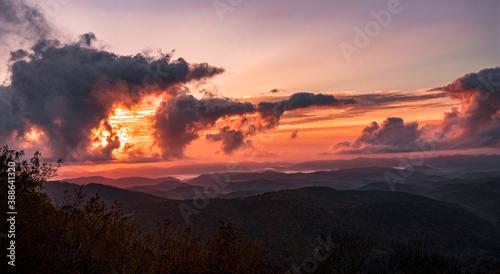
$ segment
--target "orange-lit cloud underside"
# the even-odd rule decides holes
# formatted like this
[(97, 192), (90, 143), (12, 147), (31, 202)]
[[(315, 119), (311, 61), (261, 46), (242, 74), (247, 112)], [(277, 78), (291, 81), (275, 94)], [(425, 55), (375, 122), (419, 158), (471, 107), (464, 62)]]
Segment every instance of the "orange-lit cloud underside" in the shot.
[[(215, 133), (215, 129), (219, 129), (227, 125), (237, 124), (241, 118), (236, 117), (227, 117), (219, 119), (213, 128), (200, 131), (200, 137), (188, 146), (186, 150), (186, 157), (198, 161), (248, 160), (250, 154), (255, 158), (251, 160), (267, 160), (271, 159), (278, 160), (283, 157), (297, 158), (297, 160), (313, 158), (329, 149), (332, 144), (347, 140), (351, 141), (358, 135), (362, 128), (372, 121), (382, 121), (388, 117), (396, 116), (405, 118), (406, 121), (418, 121), (423, 125), (442, 118), (442, 113), (449, 110), (451, 101), (445, 97), (431, 100), (395, 103), (385, 106), (374, 106), (356, 112), (358, 105), (344, 109), (337, 109), (318, 107), (294, 110), (286, 112), (277, 128), (255, 135), (251, 147), (243, 147), (229, 155), (225, 155), (221, 150), (220, 143), (211, 142), (206, 140), (205, 135)], [(143, 160), (148, 159), (153, 161), (158, 160), (159, 150), (153, 138), (153, 122), (152, 118), (159, 104), (164, 99), (159, 96), (148, 96), (141, 103), (128, 108), (122, 105), (118, 105), (108, 118), (114, 136), (120, 140), (120, 146), (112, 152), (115, 162), (134, 162), (139, 158)], [(97, 150), (105, 148), (112, 133), (102, 124), (92, 131), (92, 144), (89, 150)], [(264, 98), (246, 98), (244, 101), (261, 100)], [(266, 100), (273, 101), (273, 97), (265, 97)], [(274, 97), (276, 102), (281, 97)]]
[[(203, 136), (191, 143), (186, 152), (186, 158), (167, 162), (163, 161), (140, 163), (125, 163), (133, 158), (128, 154), (133, 147), (136, 151), (141, 151), (141, 155), (147, 157), (157, 157), (158, 149), (155, 145), (152, 136), (152, 117), (161, 98), (150, 98), (141, 104), (129, 109), (118, 107), (109, 118), (110, 123), (122, 142), (121, 147), (113, 152), (118, 162), (112, 163), (85, 165), (65, 165), (60, 170), (58, 179), (104, 173), (106, 176), (118, 178), (124, 176), (119, 170), (132, 169), (140, 175), (141, 167), (165, 167), (177, 165), (188, 165), (194, 163), (248, 161), (262, 162), (266, 161), (293, 162), (332, 158), (347, 158), (351, 156), (329, 154), (332, 145), (345, 140), (351, 141), (356, 138), (364, 127), (372, 121), (381, 121), (391, 116), (403, 116), (408, 121), (418, 120), (421, 126), (428, 124), (437, 124), (441, 121), (443, 112), (450, 109), (449, 104), (454, 102), (447, 99), (431, 100), (443, 103), (437, 107), (429, 102), (419, 102), (409, 103), (391, 108), (373, 108), (355, 116), (349, 114), (353, 109), (342, 110), (336, 109), (314, 108), (292, 111), (285, 114), (278, 128), (254, 136), (252, 147), (242, 148), (229, 155), (224, 154), (221, 150), (220, 144), (207, 141)], [(220, 119), (216, 126), (219, 127), (230, 119)], [(103, 145), (105, 140), (99, 138), (93, 145)], [(328, 118), (329, 115), (343, 115), (342, 118), (334, 119)], [(207, 130), (199, 135), (203, 135), (211, 131)], [(292, 138), (294, 131), (296, 136)]]

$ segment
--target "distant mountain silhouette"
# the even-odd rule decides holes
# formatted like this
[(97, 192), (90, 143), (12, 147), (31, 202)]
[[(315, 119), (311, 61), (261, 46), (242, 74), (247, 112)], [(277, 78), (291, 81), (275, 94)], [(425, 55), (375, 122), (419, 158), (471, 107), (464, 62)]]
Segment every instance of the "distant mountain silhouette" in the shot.
[(108, 178), (100, 176), (94, 176), (90, 177), (83, 177), (64, 179), (63, 181), (80, 185), (84, 184), (88, 184), (92, 183), (109, 185), (124, 188), (135, 186), (148, 185), (152, 185), (160, 183), (166, 181), (175, 181), (179, 182), (179, 180), (175, 178), (171, 177), (167, 177), (157, 178), (153, 179), (144, 177), (127, 177), (116, 179)]
[[(127, 211), (131, 208), (147, 204), (152, 204), (164, 201), (167, 199), (144, 193), (131, 191), (107, 185), (91, 183), (84, 186), (83, 189), (86, 194), (87, 199), (96, 194), (98, 194), (101, 198), (108, 206), (112, 205), (115, 201), (123, 205), (123, 209)], [(61, 203), (63, 200), (65, 190), (70, 195), (75, 195), (75, 189), (79, 189), (81, 185), (65, 182), (56, 181), (46, 182), (44, 191), (47, 193), (54, 203)]]
[(166, 180), (157, 184), (151, 185), (144, 185), (129, 187), (125, 189), (127, 189), (133, 191), (148, 193), (154, 195), (158, 195), (159, 192), (166, 192), (168, 191), (179, 187), (188, 186), (188, 184), (186, 183), (181, 182), (178, 180)]
[[(344, 231), (367, 237), (379, 250), (388, 250), (393, 242), (403, 240), (413, 240), (421, 242), (426, 249), (450, 256), (470, 264), (470, 260), (484, 260), (498, 264), (499, 235), (497, 229), (488, 221), (473, 214), (460, 206), (423, 197), (399, 192), (379, 191), (339, 190), (323, 187), (310, 187), (299, 189), (265, 193), (257, 196), (227, 200), (223, 199), (211, 199), (205, 209), (200, 209), (199, 214), (190, 216), (190, 227), (195, 235), (203, 237), (211, 233), (210, 229), (220, 220), (230, 221), (238, 227), (244, 236), (258, 241), (272, 252), (270, 256), (284, 266), (290, 266), (298, 263), (310, 254), (304, 254), (302, 250), (313, 250), (315, 238), (333, 231)], [(179, 210), (179, 205), (184, 204), (193, 207), (193, 201), (168, 201), (152, 205), (137, 207), (135, 216), (146, 229), (153, 227), (156, 222), (166, 218), (172, 220), (173, 224), (180, 229), (186, 226), (185, 221)]]
[(455, 183), (445, 185), (431, 190), (426, 195), (433, 198), (462, 205), (478, 215), (486, 218), (500, 227), (500, 178), (492, 178), (483, 182)]
[[(232, 170), (237, 170), (244, 173), (259, 173), (265, 170), (269, 170), (281, 172), (308, 172), (322, 170), (361, 168), (374, 166), (385, 167), (397, 167), (401, 166), (403, 158), (403, 165), (410, 163), (413, 166), (427, 166), (433, 168), (437, 171), (436, 175), (442, 175), (446, 173), (452, 173), (456, 176), (470, 172), (478, 172), (483, 173), (489, 171), (499, 171), (497, 166), (500, 166), (500, 155), (456, 155), (434, 156), (432, 151), (420, 152), (413, 159), (396, 157), (388, 158), (372, 158), (362, 157), (346, 160), (326, 160), (310, 161), (299, 163), (275, 162), (241, 162), (229, 165), (223, 162), (215, 163), (206, 163), (183, 165), (167, 167), (130, 167), (89, 173), (96, 176), (113, 177), (119, 174), (125, 177), (140, 174), (152, 178), (158, 178), (179, 175), (196, 175), (212, 173), (226, 173)], [(130, 187), (134, 185), (120, 186), (123, 187)], [(144, 185), (153, 183), (145, 183)]]
[[(187, 226), (179, 206), (190, 206), (189, 226), (194, 236), (204, 238), (213, 234), (219, 220), (233, 223), (246, 238), (255, 240), (266, 250), (273, 261), (284, 267), (299, 263), (312, 254), (306, 254), (303, 250), (314, 250), (316, 238), (334, 231), (351, 234), (368, 239), (374, 246), (374, 254), (382, 255), (387, 254), (395, 242), (418, 242), (427, 250), (453, 259), (458, 265), (494, 269), (500, 266), (498, 254), (500, 250), (500, 183), (499, 156), (489, 155), (457, 155), (426, 158), (421, 164), (402, 168), (399, 164), (401, 160), (391, 158), (381, 161), (369, 158), (362, 158), (344, 161), (322, 161), (308, 162), (293, 168), (302, 169), (323, 166), (325, 170), (302, 172), (279, 172), (275, 170), (256, 172), (220, 173), (202, 174), (191, 179), (130, 177), (115, 179), (96, 176), (70, 179), (66, 182), (50, 182), (46, 184), (46, 192), (56, 201), (61, 201), (65, 189), (70, 192), (81, 184), (87, 184), (84, 188), (89, 196), (98, 193), (106, 203), (120, 202), (128, 216), (137, 219), (144, 230), (153, 231), (160, 220), (169, 219), (178, 232), (183, 231)], [(354, 163), (367, 165), (363, 167), (346, 167)], [(387, 182), (387, 173), (398, 180)], [(209, 200), (204, 200), (207, 189), (211, 194)]]
[[(386, 256), (396, 242), (418, 242), (425, 250), (452, 259), (458, 266), (477, 267), (484, 269), (498, 269), (500, 265), (500, 181), (500, 155), (454, 155), (422, 159), (420, 165), (400, 166), (402, 159), (392, 158), (383, 159), (359, 158), (351, 160), (317, 161), (285, 166), (274, 166), (274, 170), (242, 171), (235, 173), (213, 172), (185, 180), (167, 177), (153, 179), (141, 177), (129, 177), (114, 179), (99, 176), (74, 178), (61, 182), (47, 182), (45, 190), (54, 201), (61, 201), (66, 189), (71, 194), (74, 188), (82, 184), (89, 197), (97, 193), (109, 205), (116, 201), (123, 204), (124, 211), (128, 216), (137, 220), (143, 230), (154, 231), (157, 223), (169, 218), (178, 233), (189, 227), (195, 237), (205, 238), (214, 233), (219, 220), (233, 223), (245, 238), (256, 240), (269, 254), (269, 259), (286, 268), (299, 263), (312, 254), (304, 253), (317, 247), (317, 237), (334, 232), (346, 233), (367, 239), (374, 245), (370, 260), (377, 260), (378, 256)], [(187, 211), (188, 217), (182, 215), (181, 208), (191, 208)], [(264, 167), (246, 162), (247, 166)], [(211, 199), (204, 198), (208, 189)], [(388, 181), (388, 173), (396, 181)]]
[(228, 199), (243, 198), (254, 196), (268, 192), (269, 191), (261, 190), (239, 190), (237, 191), (232, 192), (225, 194), (221, 194), (223, 195), (218, 196), (218, 198)]
[[(420, 194), (425, 192), (429, 189), (423, 187), (408, 183), (407, 184), (399, 183), (395, 183), (393, 186), (395, 191), (414, 194)], [(389, 191), (393, 191), (387, 182), (374, 182), (376, 183), (371, 183), (358, 188), (358, 190), (368, 190)]]

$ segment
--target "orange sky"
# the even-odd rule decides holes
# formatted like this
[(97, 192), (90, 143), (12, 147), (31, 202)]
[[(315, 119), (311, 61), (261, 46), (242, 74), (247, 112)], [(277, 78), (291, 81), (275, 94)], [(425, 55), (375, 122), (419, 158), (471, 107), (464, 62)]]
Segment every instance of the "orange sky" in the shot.
[[(407, 121), (418, 121), (420, 126), (440, 122), (444, 111), (449, 111), (450, 105), (456, 105), (460, 103), (447, 98), (436, 99), (413, 102), (400, 102), (376, 109), (364, 110), (362, 114), (348, 115), (349, 110), (341, 109), (317, 108), (303, 109), (287, 112), (280, 122), (279, 127), (257, 135), (252, 138), (252, 146), (244, 147), (228, 155), (222, 152), (219, 143), (209, 142), (202, 136), (189, 145), (185, 152), (185, 158), (171, 161), (161, 161), (154, 163), (119, 163), (130, 161), (137, 161), (123, 150), (123, 146), (132, 145), (144, 152), (144, 156), (154, 160), (159, 152), (151, 135), (151, 116), (155, 113), (157, 103), (162, 98), (148, 97), (142, 105), (129, 109), (118, 107), (110, 118), (110, 123), (119, 133), (122, 144), (120, 149), (114, 151), (116, 163), (76, 165), (72, 163), (63, 166), (60, 171), (60, 178), (65, 178), (84, 175), (88, 172), (92, 172), (131, 167), (149, 166), (165, 167), (195, 163), (246, 161), (262, 162), (271, 161), (277, 161), (296, 162), (321, 159), (351, 158), (355, 156), (335, 155), (331, 147), (336, 143), (344, 141), (352, 141), (360, 134), (361, 130), (371, 122), (376, 120), (380, 123), (388, 117), (396, 116), (402, 117)], [(280, 100), (285, 96), (263, 96), (251, 98), (244, 98), (238, 100), (252, 102)], [(303, 115), (315, 118), (326, 118), (310, 122), (303, 120)], [(333, 119), (327, 117), (333, 114), (345, 114), (345, 118)], [(97, 140), (94, 145), (98, 146), (105, 141)], [(296, 130), (296, 138), (291, 137)], [(384, 94), (392, 92), (380, 92), (377, 94)]]
[[(155, 59), (159, 52), (172, 54), (171, 60), (183, 57), (192, 68), (205, 62), (212, 68), (222, 68), (224, 72), (175, 84), (176, 94), (165, 91), (149, 93), (138, 103), (129, 104), (116, 99), (105, 108), (106, 118), (99, 117), (88, 134), (91, 138), (90, 155), (99, 155), (111, 142), (119, 140), (119, 147), (111, 151), (112, 161), (86, 160), (66, 163), (60, 170), (65, 177), (92, 171), (144, 165), (167, 166), (209, 162), (240, 161), (280, 161), (295, 162), (317, 159), (351, 157), (335, 154), (334, 145), (341, 142), (354, 142), (366, 127), (375, 121), (380, 125), (389, 117), (401, 117), (406, 124), (417, 121), (419, 130), (427, 124), (435, 124), (438, 129), (446, 113), (468, 110), (458, 96), (452, 98), (440, 88), (469, 73), (496, 66), (499, 62), (498, 15), (500, 4), (494, 1), (469, 2), (465, 0), (423, 1), (400, 1), (400, 11), (391, 15), (389, 22), (381, 25), (378, 33), (367, 38), (366, 45), (357, 46), (357, 53), (349, 56), (341, 49), (344, 44), (356, 45), (360, 28), (366, 32), (366, 26), (377, 21), (374, 14), (387, 10), (387, 0), (365, 2), (320, 0), (316, 1), (283, 0), (271, 1), (244, 1), (221, 15), (209, 1), (193, 0), (188, 1), (88, 0), (57, 1), (55, 9), (49, 10), (43, 3), (29, 0), (28, 4), (39, 8), (46, 16), (48, 30), (44, 36), (27, 37), (25, 32), (11, 26), (4, 42), (0, 43), (1, 76), (4, 80), (0, 90), (10, 96), (12, 64), (10, 52), (20, 48), (28, 50), (39, 38), (56, 39), (63, 45), (75, 45), (81, 34), (93, 32), (97, 38), (88, 47), (123, 58), (140, 54)], [(263, 119), (258, 111), (232, 116), (223, 116), (213, 124), (207, 123), (194, 131), (199, 136), (187, 144), (183, 156), (166, 161), (155, 135), (155, 116), (161, 104), (180, 94), (189, 94), (198, 99), (208, 95), (240, 102), (250, 102), (256, 109), (260, 102), (281, 102), (299, 92), (314, 94), (332, 95), (338, 100), (356, 100), (355, 104), (338, 106), (318, 104), (283, 112), (277, 127), (270, 126), (255, 133), (245, 133), (245, 144), (228, 154), (223, 152), (220, 141), (209, 141), (208, 135), (217, 135), (226, 126), (238, 130), (245, 119)], [(15, 128), (2, 138), (29, 153), (38, 150), (51, 157), (50, 139), (31, 115), (31, 120), (23, 117), (19, 123), (30, 129), (16, 137), (23, 129)], [(74, 92), (63, 90), (49, 98), (61, 103)], [(51, 117), (49, 129), (60, 127), (64, 119)], [(57, 79), (48, 79), (54, 86), (47, 85), (47, 92), (59, 88)], [(47, 112), (53, 112), (49, 103), (40, 107)], [(72, 78), (63, 71), (55, 77)], [(91, 94), (98, 94), (100, 90), (91, 90)], [(55, 129), (52, 135), (62, 134)], [(30, 27), (27, 21), (22, 27)], [(93, 89), (99, 84), (91, 83)]]

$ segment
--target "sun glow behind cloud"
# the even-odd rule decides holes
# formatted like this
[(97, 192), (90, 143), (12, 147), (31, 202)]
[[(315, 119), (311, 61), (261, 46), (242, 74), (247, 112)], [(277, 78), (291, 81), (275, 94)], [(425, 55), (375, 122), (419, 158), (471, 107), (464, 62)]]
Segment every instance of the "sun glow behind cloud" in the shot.
[(104, 122), (101, 122), (100, 126), (92, 130), (92, 139), (91, 150), (97, 150), (102, 149), (108, 145), (110, 138), (117, 138), (120, 142), (120, 146), (112, 151), (113, 158), (119, 161), (129, 161), (136, 156), (154, 159), (159, 150), (155, 145), (152, 136), (153, 132), (152, 125), (153, 122), (151, 118), (154, 114), (159, 103), (163, 100), (162, 96), (151, 95), (144, 98), (139, 104), (129, 107), (122, 104), (118, 104), (106, 121), (110, 128), (106, 127)]

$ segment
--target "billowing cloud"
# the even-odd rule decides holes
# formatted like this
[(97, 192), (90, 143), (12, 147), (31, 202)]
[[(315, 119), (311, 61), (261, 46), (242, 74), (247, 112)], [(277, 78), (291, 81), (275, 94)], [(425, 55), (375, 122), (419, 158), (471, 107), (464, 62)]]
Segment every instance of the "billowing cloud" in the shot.
[[(22, 1), (0, 0), (0, 63), (7, 64), (9, 59), (17, 59), (22, 57), (23, 51), (15, 51), (20, 48), (31, 45), (33, 43), (38, 40), (47, 38), (53, 31), (43, 15), (37, 9), (26, 4)], [(7, 69), (7, 66), (3, 67), (0, 67), (0, 71)]]
[(44, 16), (35, 8), (27, 5), (22, 1), (0, 0), (0, 41), (7, 43), (13, 42), (20, 39), (33, 40), (44, 38), (52, 31)]
[(370, 126), (365, 127), (362, 131), (361, 135), (351, 144), (348, 142), (343, 142), (336, 144), (336, 148), (341, 149), (348, 148), (349, 152), (366, 153), (400, 152), (410, 151), (418, 148), (416, 144), (417, 141), (420, 137), (421, 133), (416, 122), (404, 123), (403, 119), (395, 117), (387, 118), (380, 126), (377, 122), (372, 122)]
[[(183, 158), (186, 147), (193, 141), (199, 138), (201, 130), (218, 130), (217, 134), (207, 134), (204, 139), (214, 142), (221, 142), (222, 151), (228, 154), (252, 142), (248, 138), (258, 133), (277, 127), (280, 119), (285, 111), (318, 106), (340, 108), (355, 102), (349, 99), (337, 99), (331, 95), (304, 93), (294, 94), (287, 99), (277, 102), (261, 102), (257, 104), (236, 101), (229, 98), (210, 96), (198, 99), (189, 94), (185, 84), (208, 79), (223, 72), (222, 68), (214, 67), (205, 63), (191, 64), (182, 59), (172, 60), (169, 54), (152, 57), (139, 54), (132, 56), (122, 56), (94, 47), (95, 34), (89, 33), (82, 36), (79, 41), (69, 44), (64, 44), (57, 40), (40, 40), (28, 50), (19, 50), (12, 54), (13, 65), (10, 85), (1, 87), (0, 133), (3, 137), (19, 140), (30, 134), (34, 127), (38, 130), (33, 138), (42, 134), (53, 159), (107, 161), (115, 159), (112, 152), (123, 146), (127, 153), (144, 156), (128, 144), (123, 144), (117, 131), (110, 123), (109, 117), (117, 107), (132, 108), (141, 103), (146, 96), (152, 95), (165, 97), (151, 118), (154, 142), (159, 149), (162, 159)], [(221, 119), (239, 117), (239, 125), (216, 127), (216, 123)], [(92, 135), (99, 128), (108, 134)]]
[[(404, 105), (404, 109), (413, 110), (433, 109), (456, 106), (458, 103), (448, 100), (444, 100), (449, 96), (441, 90), (429, 89), (410, 93), (408, 92), (384, 91), (365, 94), (337, 94), (334, 98), (341, 99), (349, 99), (354, 100), (357, 104), (345, 104), (349, 106), (342, 111), (327, 113), (318, 116), (317, 113), (286, 113), (283, 118), (292, 118), (282, 122), (283, 125), (299, 125), (321, 121), (328, 121), (340, 119), (355, 119), (368, 118), (380, 113), (400, 109)], [(280, 101), (289, 99), (285, 96), (260, 96), (246, 99), (256, 104), (262, 101)]]
[[(443, 125), (450, 124), (450, 118), (459, 132), (453, 138), (454, 143), (458, 146), (463, 147), (468, 146), (472, 147), (485, 146), (498, 146), (500, 138), (498, 131), (500, 124), (500, 68), (484, 69), (477, 73), (472, 73), (464, 76), (447, 85), (443, 89), (450, 97), (461, 101), (461, 107), (460, 111), (455, 110), (454, 113), (450, 114), (445, 117)], [(442, 134), (446, 134), (449, 127), (441, 127)]]
[(336, 99), (333, 95), (317, 94), (303, 92), (299, 93), (296, 93), (289, 97), (288, 99), (276, 102), (260, 102), (257, 106), (258, 111), (266, 122), (266, 128), (275, 128), (278, 124), (281, 117), (285, 111), (291, 111), (297, 109), (306, 108), (314, 106), (319, 106), (336, 107), (340, 108), (356, 103), (356, 101), (352, 99)]
[(420, 128), (416, 122), (406, 123), (400, 118), (389, 118), (380, 126), (375, 122), (363, 129), (361, 135), (354, 143), (342, 142), (333, 146), (334, 150), (341, 153), (374, 153), (411, 151), (423, 149), (422, 143), (432, 142), (434, 146), (428, 146), (429, 149), (448, 149), (463, 148), (500, 147), (500, 67), (485, 69), (478, 72), (468, 74), (439, 89), (451, 98), (460, 100), (460, 109), (454, 108), (449, 112), (444, 113), (444, 117), (441, 123), (434, 125), (430, 124)]
[(8, 129), (17, 128), (21, 126), (21, 121), (18, 119), (14, 119), (15, 112), (18, 112), (18, 105), (13, 99), (13, 93), (12, 88), (0, 86), (0, 135), (8, 130)]
[(285, 111), (316, 106), (341, 107), (347, 104), (353, 104), (354, 100), (339, 100), (330, 95), (306, 93), (297, 93), (292, 95), (288, 99), (277, 102), (261, 102), (256, 105), (248, 102), (238, 102), (228, 98), (221, 98), (213, 97), (198, 99), (191, 95), (183, 94), (161, 103), (154, 117), (155, 139), (162, 153), (164, 159), (183, 158), (186, 146), (200, 137), (200, 131), (214, 128), (215, 123), (222, 118), (239, 116), (238, 125), (234, 127), (224, 126), (218, 129), (218, 133), (205, 135), (205, 140), (222, 143), (222, 152), (229, 154), (248, 143), (247, 137), (277, 127), (280, 119)]
[[(207, 134), (206, 137), (207, 140), (216, 142), (221, 140), (222, 144), (222, 151), (227, 154), (231, 153), (235, 150), (242, 147), (246, 144), (245, 139), (245, 134), (241, 130), (237, 130), (231, 129), (226, 126), (221, 129), (217, 134)], [(249, 142), (251, 141), (246, 141)]]
[[(163, 159), (182, 158), (186, 147), (193, 141), (199, 138), (199, 131), (205, 129), (212, 127), (220, 118), (251, 113), (255, 111), (255, 106), (250, 103), (237, 102), (228, 98), (206, 98), (198, 99), (190, 95), (182, 94), (162, 103), (158, 108), (154, 117), (155, 138), (158, 146), (162, 152)], [(227, 140), (227, 135), (233, 133), (226, 130), (222, 135), (207, 138), (214, 141), (222, 141)]]
[[(56, 158), (65, 158), (71, 150), (88, 146), (91, 141), (90, 131), (101, 124), (109, 130), (107, 119), (118, 103), (128, 108), (137, 104), (148, 94), (168, 94), (175, 96), (184, 84), (205, 79), (221, 73), (223, 69), (203, 64), (191, 64), (182, 59), (172, 60), (170, 55), (150, 57), (139, 54), (132, 56), (122, 56), (92, 47), (92, 42), (96, 37), (92, 34), (86, 34), (79, 42), (71, 44), (62, 44), (56, 40), (41, 40), (32, 47), (26, 60), (19, 60), (12, 65), (11, 85), (1, 89), (2, 105), (8, 105), (1, 110), (1, 117), (8, 117), (9, 123), (2, 129), (2, 133), (14, 132), (19, 136), (25, 135), (33, 125), (37, 127), (47, 135), (49, 142), (48, 146)], [(98, 160), (110, 160), (110, 151), (119, 146), (119, 140), (111, 131), (106, 146), (93, 155), (79, 155), (85, 159)]]
[[(204, 63), (189, 63), (181, 58), (173, 60), (171, 54), (160, 54), (156, 56), (141, 54), (127, 56), (114, 53), (95, 46), (96, 36), (92, 33), (83, 34), (77, 42), (66, 43), (50, 38), (54, 36), (52, 30), (41, 13), (20, 1), (10, 1), (0, 0), (0, 38), (4, 41), (22, 41), (18, 43), (4, 42), (10, 64), (10, 80), (6, 86), (0, 86), (0, 138), (15, 142), (34, 141), (43, 145), (53, 159), (103, 161), (115, 160), (114, 152), (119, 149), (142, 158), (147, 156), (131, 144), (123, 142), (121, 134), (109, 118), (119, 109), (133, 109), (151, 96), (164, 99), (150, 118), (154, 143), (158, 147), (162, 159), (183, 158), (186, 147), (195, 140), (202, 137), (202, 133), (209, 129), (211, 134), (204, 134), (205, 140), (221, 143), (221, 151), (228, 154), (251, 143), (250, 138), (256, 134), (275, 128), (286, 111), (312, 107), (323, 107), (340, 108), (356, 103), (351, 99), (338, 99), (331, 95), (304, 93), (297, 93), (278, 102), (265, 101), (256, 103), (242, 102), (208, 93), (201, 100), (189, 94), (187, 84), (205, 81), (224, 72), (224, 69)], [(275, 88), (272, 93), (281, 91)]]

